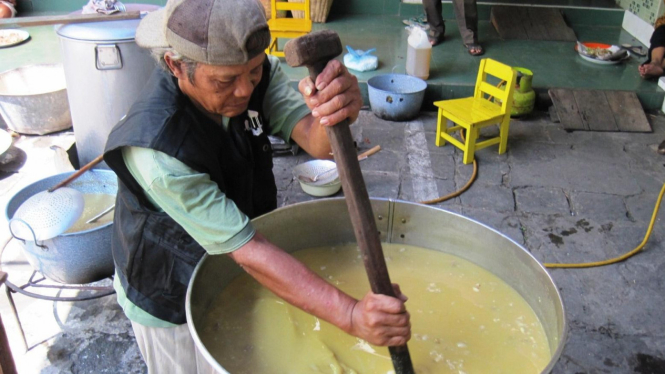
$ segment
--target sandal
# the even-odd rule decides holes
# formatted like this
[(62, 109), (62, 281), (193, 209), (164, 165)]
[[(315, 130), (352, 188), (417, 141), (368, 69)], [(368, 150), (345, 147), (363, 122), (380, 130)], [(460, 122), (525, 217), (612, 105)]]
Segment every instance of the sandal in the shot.
[(428, 39), (429, 41), (432, 46), (435, 46), (442, 43), (444, 40), (444, 34), (442, 33), (437, 36), (431, 31), (427, 33)]
[(480, 45), (476, 43), (471, 43), (473, 44), (464, 44), (467, 49), (470, 55), (475, 56), (480, 56), (484, 54), (484, 50), (481, 45)]

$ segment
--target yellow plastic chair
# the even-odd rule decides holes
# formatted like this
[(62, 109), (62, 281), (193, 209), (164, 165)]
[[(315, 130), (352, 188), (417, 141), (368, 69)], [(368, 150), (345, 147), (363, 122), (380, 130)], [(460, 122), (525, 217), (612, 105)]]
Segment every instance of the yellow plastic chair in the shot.
[[(268, 21), (268, 25), (271, 33), (271, 41), (266, 53), (280, 57), (284, 57), (284, 51), (280, 50), (278, 44), (280, 38), (290, 39), (299, 37), (308, 33), (312, 30), (312, 23), (310, 15), (310, 0), (305, 0), (302, 2), (291, 2), (271, 0), (271, 16)], [(304, 18), (279, 17), (286, 12), (283, 11), (299, 11), (304, 12)]]
[[(474, 161), (474, 151), (499, 143), (499, 155), (506, 151), (516, 74), (515, 70), (511, 67), (491, 59), (483, 59), (481, 61), (473, 97), (459, 99), (438, 101), (433, 104), (438, 107), (438, 115), (436, 139), (436, 146), (443, 146), (448, 141), (464, 152), (463, 163), (468, 164)], [(500, 126), (500, 133), (498, 137), (477, 142), (480, 128), (496, 124)], [(502, 90), (487, 82), (487, 75), (494, 76), (507, 83)], [(464, 144), (455, 138), (451, 134), (463, 127), (466, 131)], [(448, 127), (447, 120), (453, 121), (456, 126)], [(492, 96), (497, 102), (493, 103)]]

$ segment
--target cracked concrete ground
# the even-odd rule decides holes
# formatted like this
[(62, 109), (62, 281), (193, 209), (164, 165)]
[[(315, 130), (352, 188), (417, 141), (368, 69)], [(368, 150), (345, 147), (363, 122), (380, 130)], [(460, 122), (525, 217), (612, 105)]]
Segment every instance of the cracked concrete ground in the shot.
[[(498, 156), (496, 145), (476, 152), (479, 165), (478, 179), (466, 193), (436, 206), (468, 216), (497, 229), (521, 244), (542, 262), (582, 262), (602, 260), (622, 254), (636, 247), (643, 239), (659, 192), (664, 181), (665, 157), (656, 153), (656, 145), (665, 138), (665, 117), (649, 116), (655, 133), (627, 133), (567, 132), (541, 114), (511, 122), (508, 153)], [(658, 219), (652, 235), (642, 253), (620, 264), (590, 269), (554, 269), (550, 271), (562, 294), (568, 314), (569, 337), (563, 354), (553, 373), (665, 373), (665, 331), (661, 314), (665, 307), (665, 259), (663, 255), (665, 232), (662, 219)], [(32, 350), (24, 354), (17, 341), (16, 325), (3, 300), (2, 317), (10, 335), (15, 356), (22, 373), (145, 373), (129, 322), (111, 296), (93, 301), (71, 303), (17, 300), (26, 297), (15, 296)], [(354, 135), (361, 151), (379, 144), (383, 151), (360, 163), (371, 196), (421, 202), (452, 192), (466, 184), (473, 166), (461, 164), (461, 153), (450, 145), (438, 148), (434, 144), (436, 117), (431, 113), (424, 113), (415, 121), (400, 123), (383, 121), (364, 111), (353, 127)], [(280, 206), (315, 199), (303, 193), (290, 174), (294, 166), (309, 159), (305, 154), (294, 156), (279, 156), (274, 161)], [(10, 244), (2, 258), (4, 268), (22, 266), (20, 251)]]

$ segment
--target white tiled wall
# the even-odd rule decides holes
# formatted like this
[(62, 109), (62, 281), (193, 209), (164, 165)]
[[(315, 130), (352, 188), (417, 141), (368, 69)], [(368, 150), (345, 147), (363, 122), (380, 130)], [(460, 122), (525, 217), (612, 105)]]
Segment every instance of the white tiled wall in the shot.
[(616, 0), (616, 3), (626, 10), (628, 10), (650, 24), (653, 25), (656, 19), (663, 14), (665, 10), (664, 1), (662, 0)]

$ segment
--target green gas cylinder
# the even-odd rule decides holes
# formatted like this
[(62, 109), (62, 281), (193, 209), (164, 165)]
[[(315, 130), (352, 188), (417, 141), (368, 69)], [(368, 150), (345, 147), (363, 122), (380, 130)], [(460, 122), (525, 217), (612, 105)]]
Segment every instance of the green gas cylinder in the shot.
[(513, 103), (511, 111), (511, 116), (513, 117), (525, 115), (531, 113), (534, 107), (536, 95), (534, 90), (532, 88), (532, 83), (533, 73), (529, 69), (518, 67), (514, 67), (517, 73), (516, 86), (513, 95)]

